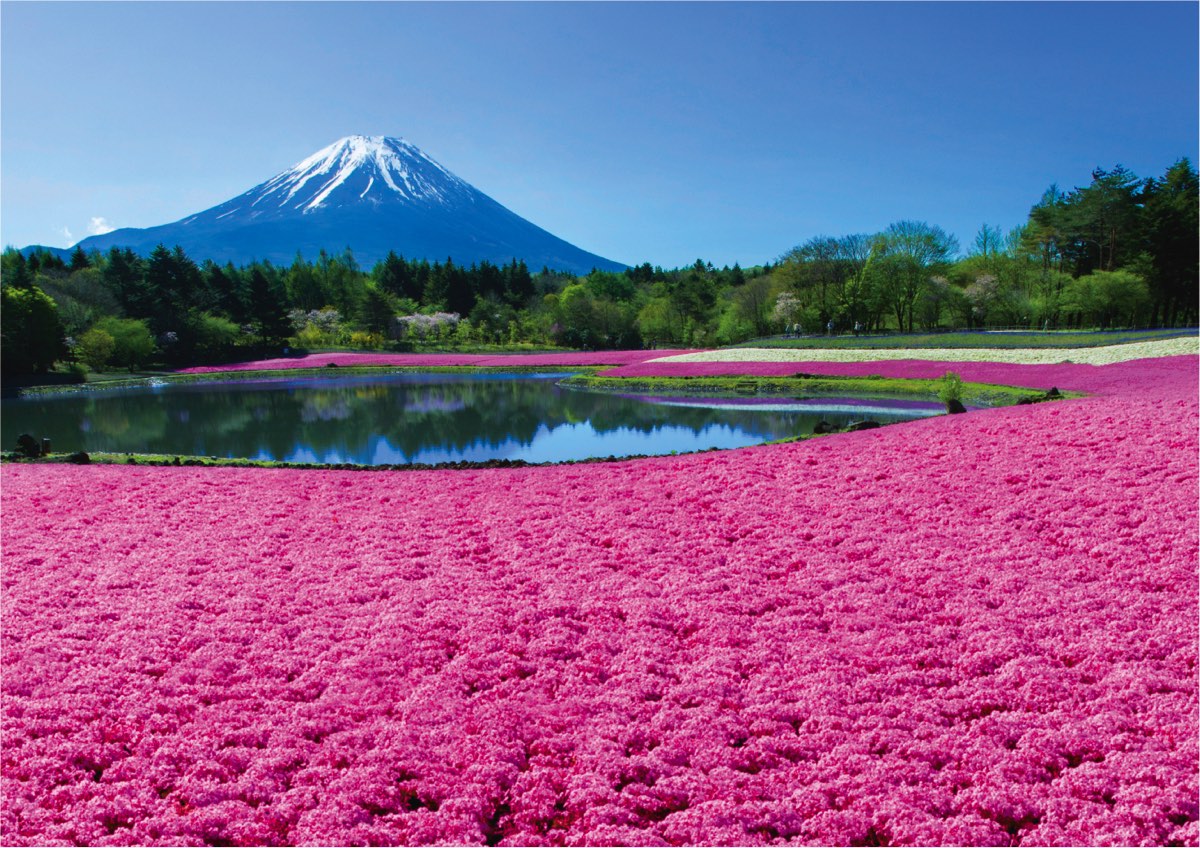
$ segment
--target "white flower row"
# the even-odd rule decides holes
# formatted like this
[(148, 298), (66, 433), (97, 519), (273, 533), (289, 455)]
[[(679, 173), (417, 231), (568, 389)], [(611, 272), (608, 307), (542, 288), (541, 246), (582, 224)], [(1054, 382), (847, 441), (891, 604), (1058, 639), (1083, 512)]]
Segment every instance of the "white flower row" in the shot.
[(1069, 363), (1103, 365), (1139, 359), (1200, 354), (1200, 337), (1182, 338), (1088, 348), (1033, 349), (965, 348), (897, 349), (812, 349), (736, 348), (675, 355), (648, 360), (652, 362), (864, 362), (868, 361), (915, 360), (954, 362), (990, 362), (1020, 364), (1050, 364)]

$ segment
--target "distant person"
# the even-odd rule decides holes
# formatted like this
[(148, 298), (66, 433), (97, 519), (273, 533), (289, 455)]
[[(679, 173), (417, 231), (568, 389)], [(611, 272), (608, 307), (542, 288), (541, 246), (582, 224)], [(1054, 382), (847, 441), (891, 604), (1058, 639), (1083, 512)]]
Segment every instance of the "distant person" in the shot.
[(831, 320), (829, 320), (826, 327), (828, 335), (833, 337), (834, 326), (834, 322)]
[(854, 335), (857, 336), (861, 333), (863, 328), (861, 322), (856, 321), (854, 325)]

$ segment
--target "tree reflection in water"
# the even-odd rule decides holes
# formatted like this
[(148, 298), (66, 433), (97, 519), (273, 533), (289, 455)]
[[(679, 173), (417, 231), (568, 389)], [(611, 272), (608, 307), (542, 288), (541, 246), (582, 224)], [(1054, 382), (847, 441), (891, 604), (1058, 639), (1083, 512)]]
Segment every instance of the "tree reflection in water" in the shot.
[(57, 450), (132, 452), (367, 464), (499, 459), (560, 461), (636, 453), (661, 454), (717, 447), (737, 447), (807, 433), (822, 419), (838, 426), (867, 417), (884, 422), (934, 415), (939, 405), (897, 402), (885, 411), (878, 400), (857, 411), (852, 401), (818, 406), (778, 399), (716, 402), (675, 398), (631, 397), (558, 388), (554, 383), (564, 375), (461, 375), (412, 373), (182, 384), (5, 401), (1, 423), (3, 443), (10, 446), (22, 432), (52, 439)]

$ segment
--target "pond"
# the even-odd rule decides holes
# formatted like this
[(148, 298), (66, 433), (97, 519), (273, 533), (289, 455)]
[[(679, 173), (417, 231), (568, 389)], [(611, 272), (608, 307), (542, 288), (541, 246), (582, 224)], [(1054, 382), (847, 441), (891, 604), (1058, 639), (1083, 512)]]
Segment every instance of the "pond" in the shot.
[(404, 464), (506, 459), (533, 462), (556, 462), (610, 456), (655, 455), (744, 446), (809, 433), (820, 419), (839, 426), (868, 418), (884, 423), (940, 414), (940, 404), (872, 399), (726, 399), (631, 396), (568, 389), (555, 384), (569, 374), (498, 374), (395, 373), (376, 375), (255, 379), (230, 382), (174, 383), (134, 388), (85, 391), (3, 401), (0, 434), (4, 450), (11, 450), (22, 432), (51, 440), (55, 452), (100, 451), (243, 458), (308, 463)]

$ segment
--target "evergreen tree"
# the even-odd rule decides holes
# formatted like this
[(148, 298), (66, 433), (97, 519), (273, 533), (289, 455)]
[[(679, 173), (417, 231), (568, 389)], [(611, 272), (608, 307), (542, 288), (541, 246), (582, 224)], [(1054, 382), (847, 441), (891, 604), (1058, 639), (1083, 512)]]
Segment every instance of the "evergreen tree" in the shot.
[(205, 285), (212, 293), (214, 300), (214, 307), (237, 324), (247, 323), (250, 318), (242, 276), (229, 262), (224, 268), (210, 261), (206, 263), (204, 269)]
[(462, 315), (468, 315), (475, 303), (475, 292), (472, 288), (471, 281), (466, 269), (455, 265), (449, 258), (444, 268), (446, 280), (446, 304), (448, 311)]
[(362, 312), (363, 323), (370, 332), (386, 335), (390, 327), (395, 311), (391, 295), (376, 285), (368, 285), (363, 303)]
[(13, 250), (5, 253), (2, 278), (0, 283), (6, 287), (12, 287), (24, 289), (30, 287), (33, 283), (33, 273), (30, 268), (30, 264), (19, 251)]
[(1152, 255), (1151, 285), (1155, 301), (1156, 322), (1173, 325), (1177, 322), (1193, 323), (1198, 319), (1198, 267), (1197, 258), (1200, 253), (1200, 191), (1197, 173), (1187, 158), (1183, 158), (1169, 168), (1162, 179), (1150, 181), (1146, 191), (1145, 214), (1148, 246)]
[(253, 322), (263, 340), (269, 343), (277, 343), (288, 337), (291, 332), (291, 326), (287, 316), (286, 303), (278, 283), (271, 280), (260, 266), (251, 268), (249, 290), (249, 304)]
[(153, 307), (155, 296), (146, 282), (144, 261), (131, 250), (112, 247), (109, 252), (107, 261), (103, 271), (103, 280), (121, 304), (126, 314), (137, 317), (147, 317)]
[(432, 266), (426, 265), (424, 271), (421, 275), (425, 277), (425, 283), (421, 300), (424, 305), (442, 310), (446, 309), (449, 286), (446, 271), (440, 263), (434, 262)]
[(382, 290), (396, 297), (419, 301), (423, 293), (419, 285), (414, 271), (407, 262), (391, 250), (383, 261), (377, 265), (374, 274), (374, 278)]
[(76, 272), (91, 267), (91, 263), (88, 256), (81, 247), (77, 245), (71, 255), (69, 266), (70, 272)]
[(287, 286), (291, 302), (298, 308), (309, 311), (332, 304), (332, 299), (322, 286), (312, 266), (298, 252), (287, 273)]
[(152, 251), (146, 266), (145, 281), (153, 298), (148, 316), (153, 333), (160, 335), (169, 331), (179, 332), (183, 318), (190, 310), (199, 305), (201, 297), (202, 281), (200, 270), (178, 245), (172, 251), (160, 244)]
[(484, 297), (498, 299), (503, 295), (505, 288), (504, 275), (500, 268), (485, 260), (479, 264), (478, 268), (472, 267), (470, 276), (475, 278), (467, 284), (474, 294)]
[(505, 299), (510, 305), (520, 308), (525, 306), (536, 293), (531, 275), (525, 262), (521, 260), (515, 260), (506, 268), (504, 285), (505, 289), (504, 294)]

